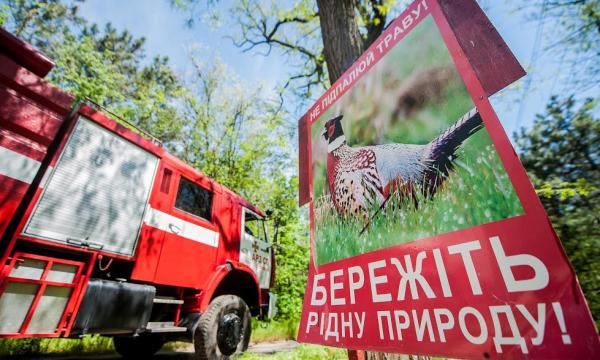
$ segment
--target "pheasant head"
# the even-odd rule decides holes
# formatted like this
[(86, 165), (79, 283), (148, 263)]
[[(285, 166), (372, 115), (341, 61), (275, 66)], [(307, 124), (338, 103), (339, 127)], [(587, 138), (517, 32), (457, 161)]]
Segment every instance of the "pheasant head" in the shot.
[(327, 121), (324, 126), (324, 130), (323, 135), (325, 139), (328, 143), (328, 152), (330, 153), (338, 148), (346, 142), (341, 122), (343, 115), (340, 115)]

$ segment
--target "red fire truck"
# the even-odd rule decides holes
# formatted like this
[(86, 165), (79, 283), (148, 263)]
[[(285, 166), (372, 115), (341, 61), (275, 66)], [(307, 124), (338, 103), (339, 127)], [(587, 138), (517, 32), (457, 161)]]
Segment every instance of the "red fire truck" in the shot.
[(77, 337), (93, 333), (113, 336), (116, 350), (125, 357), (144, 358), (158, 351), (165, 342), (175, 340), (193, 341), (198, 359), (218, 359), (246, 349), (250, 339), (250, 316), (266, 318), (272, 315), (276, 298), (269, 291), (274, 279), (273, 253), (265, 231), (265, 214), (240, 196), (165, 151), (157, 141), (118, 123), (92, 106), (75, 100), (73, 96), (51, 85), (43, 79), (53, 67), (52, 61), (0, 27), (0, 337), (20, 338), (37, 337)]

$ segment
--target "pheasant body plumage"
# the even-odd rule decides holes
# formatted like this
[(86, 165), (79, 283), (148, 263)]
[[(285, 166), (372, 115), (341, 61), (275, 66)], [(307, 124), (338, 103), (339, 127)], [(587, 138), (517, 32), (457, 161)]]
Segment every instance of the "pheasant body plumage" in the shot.
[(452, 161), (460, 144), (472, 134), (481, 128), (482, 124), (479, 114), (473, 109), (435, 139), (426, 145), (408, 144), (390, 144), (356, 147), (347, 145), (341, 124), (341, 115), (326, 122), (324, 135), (328, 142), (327, 173), (328, 185), (333, 203), (339, 214), (343, 216), (360, 216), (366, 219), (370, 208), (374, 205), (383, 205), (392, 191), (400, 192), (400, 195), (408, 195), (417, 188), (429, 196), (433, 196), (453, 168)]

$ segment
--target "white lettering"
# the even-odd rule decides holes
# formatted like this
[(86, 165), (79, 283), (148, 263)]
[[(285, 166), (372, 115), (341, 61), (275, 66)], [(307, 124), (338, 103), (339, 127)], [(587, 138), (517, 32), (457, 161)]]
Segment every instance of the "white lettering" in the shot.
[(419, 322), (417, 311), (413, 309), (412, 312), (413, 318), (413, 322), (415, 325), (415, 330), (417, 338), (417, 341), (423, 341), (425, 329), (427, 329), (428, 334), (431, 342), (435, 342), (435, 338), (428, 308), (424, 310), (421, 318), (421, 322)]
[(532, 326), (536, 332), (536, 336), (532, 340), (532, 344), (536, 346), (542, 344), (544, 338), (545, 322), (545, 318), (546, 308), (544, 303), (539, 303), (537, 306), (537, 321), (533, 316), (527, 309), (524, 305), (520, 304), (516, 305), (517, 308), (526, 319)]
[[(474, 344), (478, 345), (483, 344), (486, 340), (488, 336), (488, 332), (486, 324), (484, 319), (481, 313), (472, 307), (463, 307), (459, 312), (459, 327), (462, 333), (468, 341)], [(472, 335), (466, 325), (466, 316), (470, 314), (473, 315), (477, 321), (482, 332), (477, 336)]]
[(346, 338), (346, 328), (350, 329), (349, 330), (349, 337), (353, 337), (352, 315), (352, 313), (348, 313), (348, 319), (346, 322), (345, 317), (345, 313), (341, 313), (341, 333), (342, 338)]
[(391, 294), (387, 293), (379, 294), (377, 290), (377, 285), (380, 284), (387, 283), (388, 279), (386, 275), (375, 276), (375, 270), (386, 266), (386, 260), (380, 260), (378, 261), (369, 263), (368, 266), (370, 281), (372, 300), (374, 303), (383, 302), (388, 302), (392, 300)]
[(437, 271), (440, 279), (440, 283), (442, 288), (442, 290), (444, 297), (451, 297), (452, 295), (444, 263), (442, 257), (440, 249), (434, 249), (433, 252), (435, 262)]
[(396, 40), (403, 32), (402, 27), (398, 26), (395, 26), (394, 29), (394, 40)]
[(385, 339), (383, 328), (382, 320), (380, 319), (385, 316), (387, 320), (387, 325), (389, 337), (389, 340), (394, 340), (394, 336), (392, 327), (391, 316), (390, 311), (377, 311), (378, 324), (379, 332), (380, 339), (383, 340)]
[[(513, 292), (531, 291), (543, 289), (549, 284), (549, 274), (547, 269), (541, 260), (534, 256), (529, 254), (523, 254), (508, 256), (505, 253), (500, 241), (499, 237), (495, 236), (490, 238), (490, 242), (501, 272), (503, 278), (508, 291)], [(517, 266), (526, 266), (530, 268), (534, 271), (533, 278), (521, 280), (516, 280), (511, 268)]]
[[(320, 274), (316, 274), (313, 279), (313, 290), (311, 296), (311, 300), (310, 304), (313, 306), (321, 306), (325, 304), (327, 300), (327, 296), (325, 287), (318, 285), (319, 281), (324, 279), (326, 274), (322, 273)], [(321, 298), (317, 299), (317, 293), (321, 294)]]
[(335, 278), (343, 276), (343, 270), (339, 269), (331, 272), (330, 275), (330, 290), (331, 306), (342, 305), (346, 305), (345, 297), (337, 298), (335, 292), (343, 288), (343, 282), (335, 282)]
[(410, 12), (414, 15), (415, 19), (418, 19), (420, 14), (421, 8), (421, 4), (419, 4), (416, 9), (414, 9)]
[[(443, 308), (439, 308), (433, 310), (434, 315), (438, 331), (439, 337), (441, 342), (446, 342), (445, 331), (454, 328), (454, 318), (452, 314), (448, 309)], [(442, 321), (442, 316), (446, 316), (446, 321)]]
[[(502, 353), (502, 345), (519, 345), (523, 354), (527, 354), (528, 350), (524, 339), (520, 334), (514, 315), (510, 306), (508, 305), (501, 305), (499, 306), (491, 306), (489, 307), (494, 328), (494, 335), (493, 340), (496, 352)], [(502, 328), (499, 316), (500, 313), (505, 313), (510, 329), (512, 333), (510, 337), (505, 337), (502, 333)]]
[(560, 329), (563, 334), (562, 335), (562, 339), (563, 343), (568, 345), (571, 344), (571, 338), (567, 331), (564, 316), (562, 309), (562, 308), (559, 302), (554, 302), (553, 301), (552, 306), (554, 310), (555, 316), (559, 325)]
[(355, 312), (354, 315), (355, 319), (359, 326), (359, 331), (357, 335), (357, 338), (361, 338), (363, 334), (365, 318), (365, 312), (361, 312), (361, 316), (359, 319), (358, 313)]
[(417, 287), (418, 282), (428, 299), (429, 298), (435, 298), (435, 294), (423, 276), (421, 275), (423, 258), (426, 258), (426, 253), (424, 251), (417, 253), (416, 265), (414, 269), (409, 255), (405, 255), (405, 260), (406, 272), (399, 260), (395, 258), (390, 259), (391, 263), (395, 265), (401, 277), (397, 299), (400, 300), (405, 300), (406, 287), (407, 281), (410, 286), (412, 299), (419, 299)]
[(315, 312), (309, 312), (307, 322), (306, 329), (306, 333), (309, 333), (311, 327), (317, 324), (318, 322), (318, 314)]
[(402, 19), (402, 24), (404, 28), (405, 29), (406, 29), (412, 25), (413, 21), (413, 19), (411, 15), (410, 14), (408, 15)]
[(361, 60), (358, 65), (358, 68), (360, 73), (364, 72), (364, 69), (365, 71), (367, 65), (365, 60)]
[[(331, 335), (331, 337), (335, 337), (336, 341), (339, 342), (338, 323), (338, 314), (336, 313), (329, 313), (328, 316), (327, 326), (327, 330), (325, 334), (325, 340), (327, 340)], [(336, 329), (332, 329), (332, 323), (335, 328)], [(334, 322), (331, 320), (335, 318)]]
[[(349, 286), (350, 298), (350, 303), (354, 305), (356, 301), (355, 296), (356, 290), (361, 289), (364, 285), (364, 272), (360, 266), (353, 266), (348, 269)], [(359, 275), (356, 280), (354, 274)]]
[(370, 50), (367, 54), (366, 59), (366, 65), (369, 66), (375, 59), (374, 55)]
[[(402, 330), (404, 330), (408, 328), (410, 324), (410, 320), (409, 316), (407, 312), (403, 310), (395, 310), (394, 313), (394, 317), (397, 333), (398, 340), (402, 340)], [(400, 317), (402, 317), (404, 321), (400, 322), (400, 321)]]
[(392, 39), (392, 34), (387, 34), (384, 38), (384, 45), (386, 49), (388, 48), (389, 44)]
[(481, 247), (479, 241), (472, 241), (470, 242), (454, 245), (448, 247), (448, 252), (451, 254), (460, 254), (467, 273), (468, 278), (472, 291), (474, 295), (481, 295), (482, 293), (476, 270), (473, 264), (470, 252), (474, 250), (478, 250), (482, 248)]
[(318, 104), (316, 104), (316, 105), (312, 111), (311, 110), (310, 116), (310, 120), (312, 121), (318, 117), (320, 113), (320, 108)]

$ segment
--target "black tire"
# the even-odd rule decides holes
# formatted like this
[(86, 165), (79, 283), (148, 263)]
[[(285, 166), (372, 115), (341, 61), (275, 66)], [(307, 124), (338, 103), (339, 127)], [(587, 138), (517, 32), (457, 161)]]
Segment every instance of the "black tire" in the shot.
[(155, 336), (140, 335), (136, 337), (114, 337), (113, 341), (115, 349), (121, 356), (127, 359), (146, 359), (151, 357), (162, 348), (164, 343), (163, 340)]
[(194, 335), (194, 342), (196, 359), (201, 360), (220, 360), (229, 359), (229, 356), (237, 352), (242, 352), (247, 349), (251, 333), (251, 317), (249, 309), (244, 300), (237, 296), (231, 295), (223, 295), (217, 297), (210, 303), (206, 312), (202, 314), (200, 321)]

